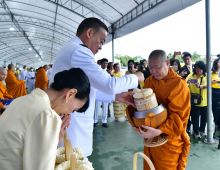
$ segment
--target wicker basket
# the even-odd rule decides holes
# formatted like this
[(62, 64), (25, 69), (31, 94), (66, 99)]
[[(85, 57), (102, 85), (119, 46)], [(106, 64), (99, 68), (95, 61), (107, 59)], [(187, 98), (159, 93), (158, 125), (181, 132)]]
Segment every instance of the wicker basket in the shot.
[(136, 107), (138, 111), (143, 111), (151, 109), (157, 106), (158, 106), (157, 100), (154, 92), (152, 95), (151, 95), (146, 98), (142, 98), (140, 99), (134, 98), (134, 102)]

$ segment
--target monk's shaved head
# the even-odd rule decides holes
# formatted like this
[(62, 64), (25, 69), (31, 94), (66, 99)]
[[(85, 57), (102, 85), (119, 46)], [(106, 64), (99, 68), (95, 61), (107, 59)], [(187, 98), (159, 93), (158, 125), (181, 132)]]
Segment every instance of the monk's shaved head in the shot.
[(169, 59), (168, 61), (166, 55), (165, 51), (161, 50), (155, 50), (151, 52), (149, 56), (148, 63), (149, 69), (151, 74), (154, 78), (158, 80), (162, 80), (163, 78), (167, 76), (169, 68)]
[(4, 67), (0, 67), (0, 81), (2, 81), (6, 79), (7, 75), (7, 71)]
[(159, 58), (163, 61), (167, 60), (166, 52), (162, 50), (155, 50), (151, 52), (149, 56), (149, 60), (154, 59), (155, 59)]
[(3, 73), (7, 73), (7, 72), (6, 68), (2, 67), (0, 67), (0, 74)]

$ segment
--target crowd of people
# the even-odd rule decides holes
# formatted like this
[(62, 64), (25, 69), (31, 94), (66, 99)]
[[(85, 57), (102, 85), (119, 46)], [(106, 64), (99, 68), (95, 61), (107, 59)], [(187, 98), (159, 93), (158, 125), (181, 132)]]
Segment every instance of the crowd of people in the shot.
[[(0, 106), (2, 115), (0, 117), (0, 151), (0, 169), (53, 169), (58, 141), (62, 146), (62, 138), (65, 130), (74, 148), (79, 147), (86, 158), (92, 154), (93, 142), (93, 128), (97, 126), (98, 122), (100, 105), (102, 105), (102, 127), (107, 128), (108, 113), (114, 116), (116, 121), (121, 121), (125, 120), (125, 110), (127, 105), (134, 105), (130, 90), (141, 86), (143, 88), (152, 88), (157, 98), (158, 102), (164, 105), (167, 109), (168, 114), (167, 119), (159, 128), (155, 128), (144, 126), (135, 130), (139, 135), (145, 139), (152, 138), (165, 133), (168, 137), (168, 142), (161, 146), (153, 148), (144, 147), (144, 152), (152, 161), (156, 169), (170, 170), (173, 169), (185, 169), (189, 152), (190, 141), (188, 134), (192, 133), (195, 139), (204, 139), (206, 134), (205, 131), (207, 120), (207, 80), (205, 63), (202, 61), (197, 61), (193, 65), (191, 53), (187, 52), (181, 53), (184, 64), (182, 67), (175, 54), (172, 59), (168, 59), (164, 50), (156, 50), (152, 51), (147, 60), (143, 59), (139, 63), (129, 59), (127, 70), (124, 75), (120, 69), (120, 64), (111, 62), (104, 58), (96, 62), (95, 55), (102, 47), (105, 41), (108, 32), (108, 28), (103, 22), (96, 18), (86, 18), (80, 24), (74, 37), (61, 49), (57, 56), (53, 65), (46, 65), (39, 68), (36, 71), (32, 68), (27, 69), (25, 65), (19, 73), (13, 64), (9, 64), (7, 69), (3, 67), (0, 68)], [(212, 75), (212, 92), (213, 102), (212, 102), (214, 121), (216, 126), (215, 131), (215, 137), (220, 138), (220, 59), (218, 58), (213, 62)], [(146, 170), (150, 168), (145, 164), (144, 169)]]

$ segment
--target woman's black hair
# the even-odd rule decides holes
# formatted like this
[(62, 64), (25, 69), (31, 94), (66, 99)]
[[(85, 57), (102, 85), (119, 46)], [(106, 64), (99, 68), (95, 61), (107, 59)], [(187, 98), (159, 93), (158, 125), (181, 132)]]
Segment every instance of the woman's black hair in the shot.
[(196, 72), (196, 68), (202, 69), (203, 71), (203, 75), (206, 76), (206, 66), (204, 62), (202, 61), (198, 61), (194, 64), (193, 73), (195, 76)]
[(218, 58), (214, 60), (213, 64), (212, 69), (213, 72), (217, 72), (218, 70), (218, 63), (220, 59), (219, 56)]
[(84, 100), (88, 101), (86, 103), (78, 112), (83, 112), (88, 109), (89, 103), (90, 85), (90, 84), (89, 80), (87, 76), (83, 71), (82, 69), (78, 68), (72, 68), (69, 70), (65, 70), (57, 73), (54, 78), (54, 82), (52, 83), (50, 87), (55, 90), (58, 91), (60, 91), (64, 89), (73, 89), (71, 88), (77, 89), (77, 93), (76, 93), (75, 97), (80, 100)]

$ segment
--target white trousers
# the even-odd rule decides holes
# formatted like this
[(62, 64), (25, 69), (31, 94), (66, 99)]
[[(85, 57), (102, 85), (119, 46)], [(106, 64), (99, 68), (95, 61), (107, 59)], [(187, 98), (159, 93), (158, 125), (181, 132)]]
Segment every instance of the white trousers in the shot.
[(100, 111), (102, 105), (102, 123), (107, 123), (108, 111), (108, 107), (109, 103), (100, 101), (96, 101), (95, 106), (94, 121), (94, 123), (98, 123), (98, 118)]

